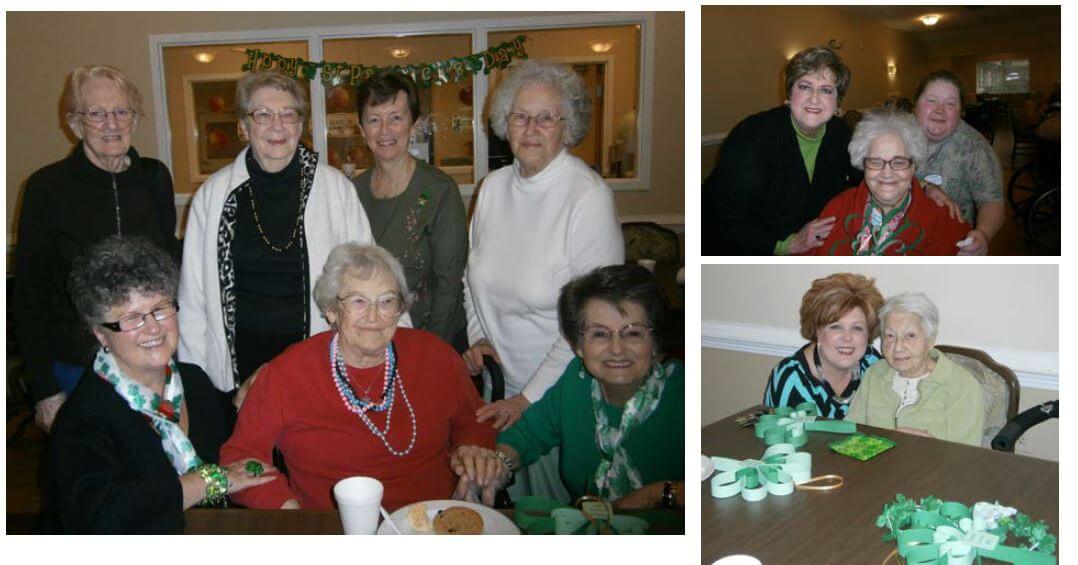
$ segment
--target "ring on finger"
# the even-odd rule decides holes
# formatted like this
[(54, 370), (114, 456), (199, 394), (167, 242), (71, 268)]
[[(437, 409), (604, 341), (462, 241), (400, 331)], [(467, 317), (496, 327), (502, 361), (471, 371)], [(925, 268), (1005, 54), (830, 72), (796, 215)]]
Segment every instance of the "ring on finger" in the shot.
[(244, 467), (246, 471), (249, 475), (253, 477), (257, 477), (261, 476), (264, 472), (264, 467), (260, 462), (252, 460), (247, 462)]

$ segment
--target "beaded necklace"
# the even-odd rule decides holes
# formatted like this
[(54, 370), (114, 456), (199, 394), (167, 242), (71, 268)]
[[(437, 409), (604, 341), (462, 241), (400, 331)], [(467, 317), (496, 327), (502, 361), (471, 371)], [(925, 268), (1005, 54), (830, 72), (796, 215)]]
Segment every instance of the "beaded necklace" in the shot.
[[(368, 398), (358, 398), (347, 379), (347, 366), (344, 361), (339, 345), (339, 332), (332, 338), (329, 348), (331, 371), (339, 394), (347, 409), (357, 415), (374, 436), (379, 438), (390, 453), (400, 458), (410, 453), (415, 444), (417, 435), (417, 425), (414, 410), (407, 396), (401, 375), (397, 371), (394, 345), (390, 341), (385, 350), (383, 398), (381, 402), (376, 404)], [(391, 427), (392, 411), (397, 386), (408, 410), (413, 432), (408, 445), (403, 451), (398, 451), (389, 444), (387, 437)], [(379, 430), (366, 414), (368, 410), (387, 413), (384, 430)]]
[(297, 212), (297, 217), (291, 234), (283, 247), (279, 247), (270, 242), (263, 227), (261, 225), (255, 202), (253, 183), (248, 185), (248, 194), (251, 207), (257, 230), (261, 238), (266, 245), (276, 253), (282, 253), (290, 249), (296, 240), (303, 215), (303, 199), (300, 198), (299, 210)]

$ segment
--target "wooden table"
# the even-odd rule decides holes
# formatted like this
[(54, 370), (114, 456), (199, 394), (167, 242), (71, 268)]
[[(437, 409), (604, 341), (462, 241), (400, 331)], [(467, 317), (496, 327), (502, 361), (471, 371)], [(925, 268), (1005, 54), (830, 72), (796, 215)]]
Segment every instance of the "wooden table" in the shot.
[[(894, 542), (881, 542), (884, 530), (874, 525), (885, 503), (893, 502), (896, 492), (917, 500), (928, 495), (969, 505), (979, 501), (995, 501), (1012, 506), (1036, 520), (1044, 519), (1058, 539), (1059, 466), (1055, 462), (859, 425), (859, 432), (891, 438), (898, 445), (864, 463), (828, 450), (827, 444), (845, 436), (810, 431), (808, 443), (797, 450), (812, 454), (812, 475), (837, 474), (845, 477), (845, 486), (830, 492), (797, 491), (787, 496), (770, 496), (758, 502), (746, 502), (739, 495), (721, 500), (711, 496), (710, 479), (702, 484), (701, 544), (703, 564), (710, 564), (720, 557), (741, 553), (753, 555), (765, 564), (800, 563), (880, 563), (895, 546)], [(739, 428), (734, 422), (735, 417), (759, 408), (755, 407), (702, 428), (702, 454), (738, 459), (760, 458), (767, 446), (748, 428)]]

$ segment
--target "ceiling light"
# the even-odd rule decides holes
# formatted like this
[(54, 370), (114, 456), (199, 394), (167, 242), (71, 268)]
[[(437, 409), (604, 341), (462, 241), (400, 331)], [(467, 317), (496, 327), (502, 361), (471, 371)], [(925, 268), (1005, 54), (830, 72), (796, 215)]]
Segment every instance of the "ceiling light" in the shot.
[(941, 18), (941, 16), (936, 14), (929, 14), (931, 15), (926, 15), (919, 17), (922, 23), (927, 26), (932, 26), (936, 24)]
[(589, 43), (591, 50), (596, 53), (605, 53), (611, 50), (614, 44), (610, 41), (594, 41)]
[(205, 63), (211, 63), (215, 58), (215, 54), (211, 52), (198, 52), (193, 54), (193, 56), (198, 62)]
[(399, 47), (397, 48), (391, 48), (390, 53), (392, 57), (399, 59), (407, 58), (411, 52), (408, 48)]

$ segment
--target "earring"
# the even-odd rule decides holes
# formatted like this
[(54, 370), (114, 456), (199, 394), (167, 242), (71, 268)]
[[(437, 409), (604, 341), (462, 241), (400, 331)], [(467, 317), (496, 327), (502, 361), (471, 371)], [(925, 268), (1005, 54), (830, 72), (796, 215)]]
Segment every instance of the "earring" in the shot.
[(110, 353), (110, 350), (108, 346), (103, 346), (103, 349), (105, 353)]

